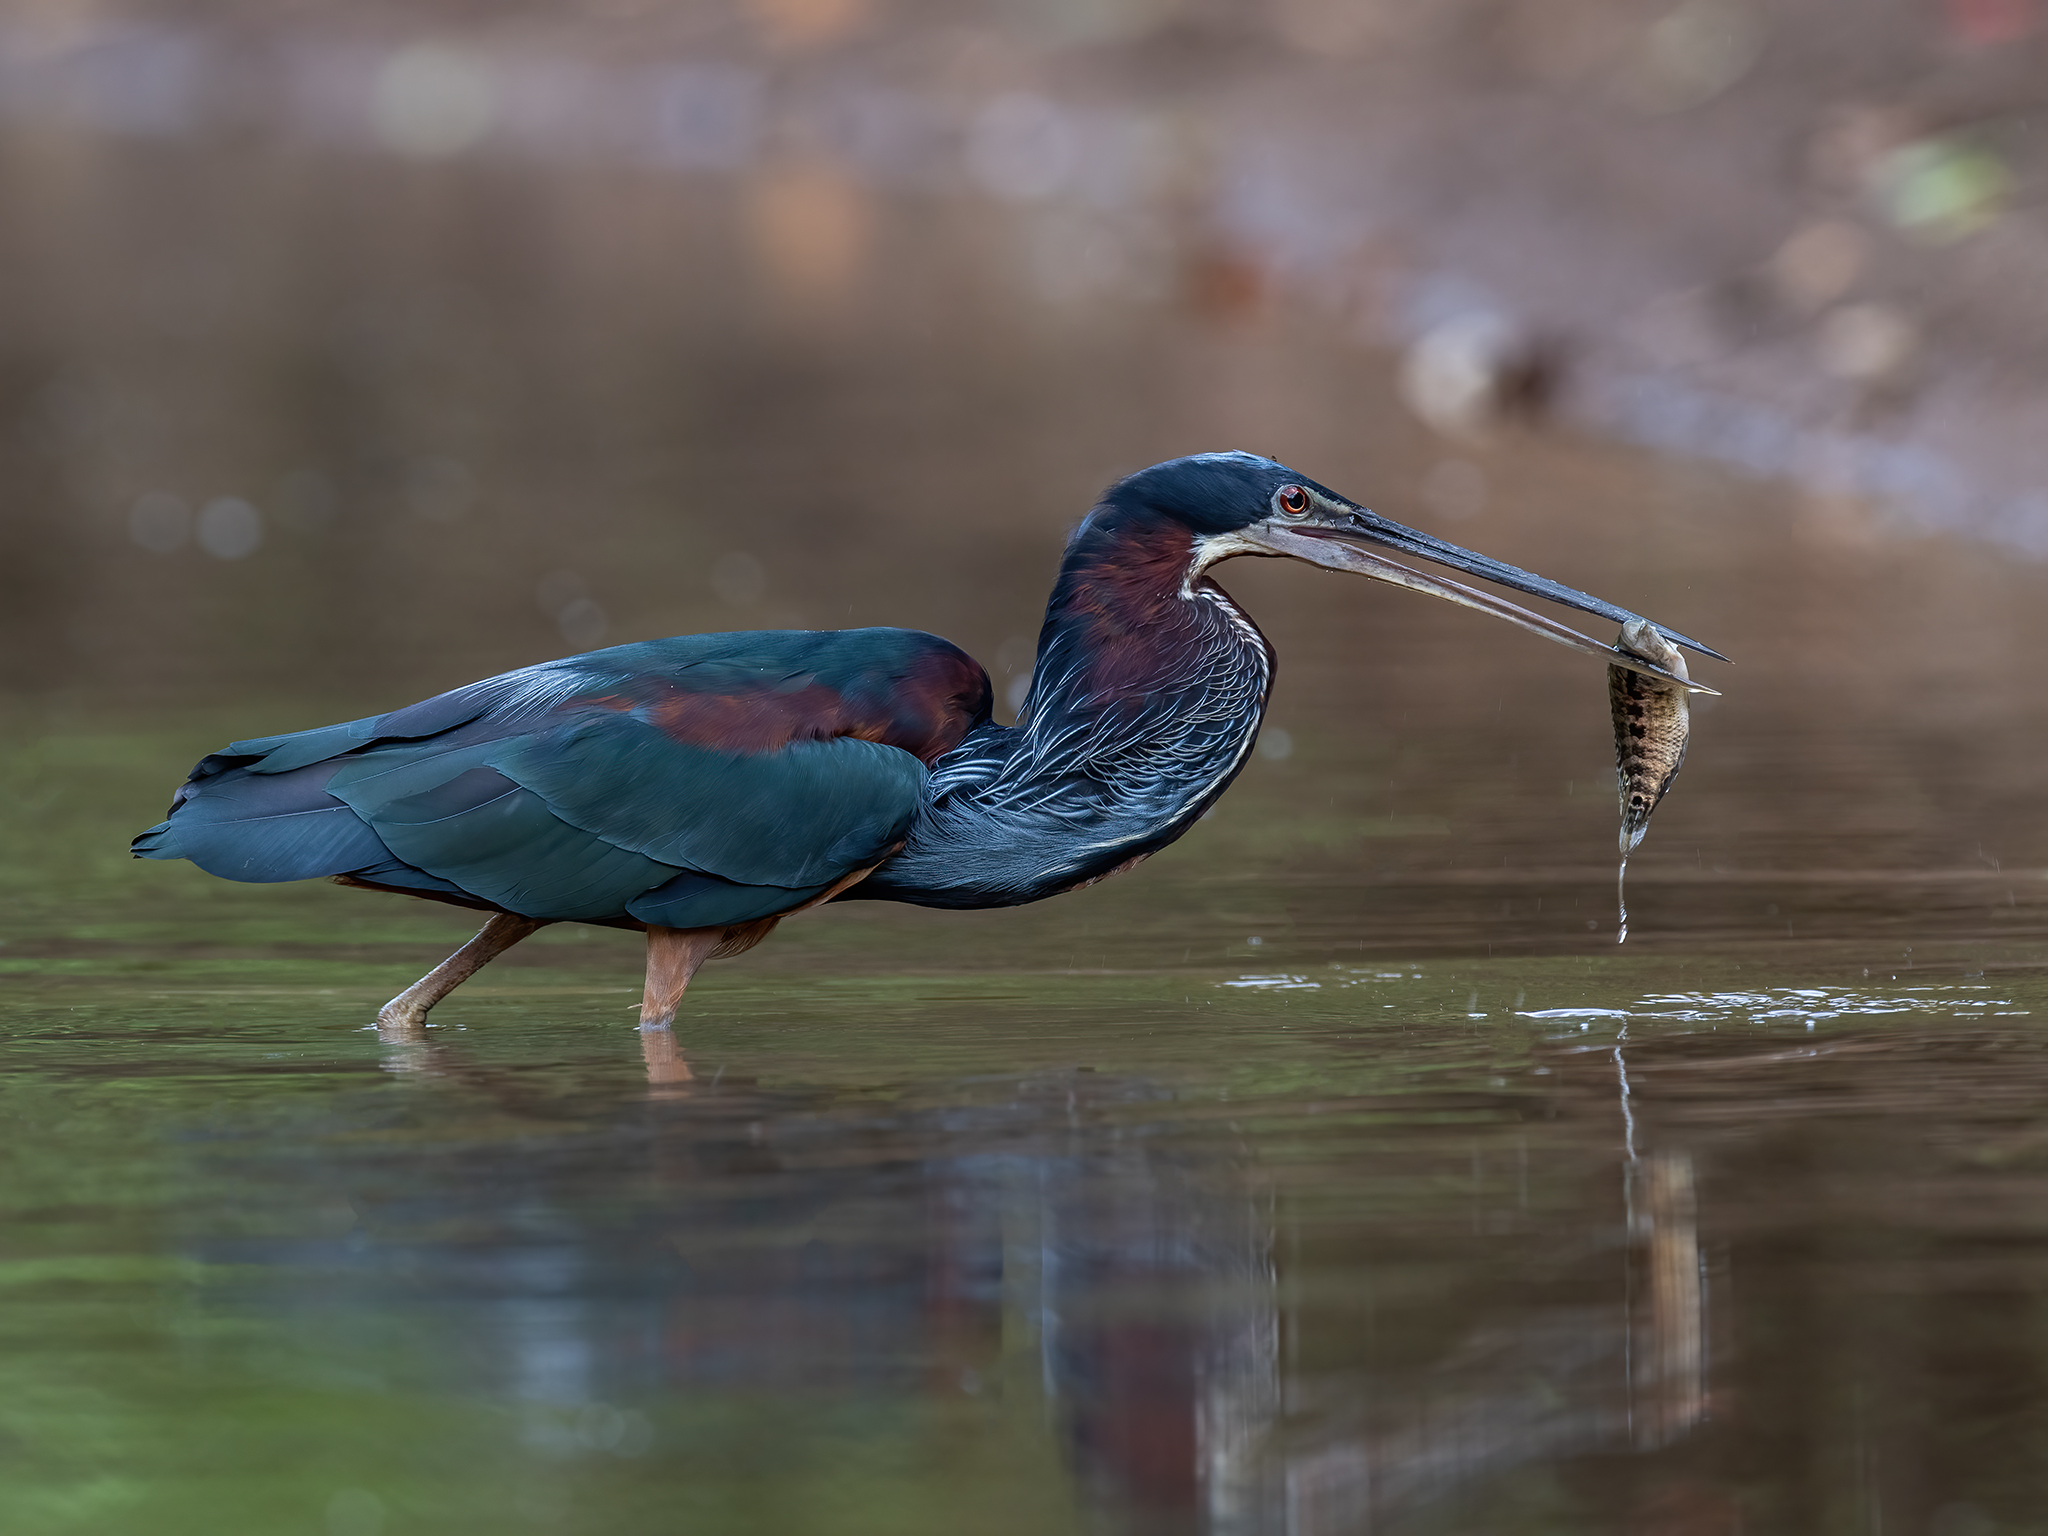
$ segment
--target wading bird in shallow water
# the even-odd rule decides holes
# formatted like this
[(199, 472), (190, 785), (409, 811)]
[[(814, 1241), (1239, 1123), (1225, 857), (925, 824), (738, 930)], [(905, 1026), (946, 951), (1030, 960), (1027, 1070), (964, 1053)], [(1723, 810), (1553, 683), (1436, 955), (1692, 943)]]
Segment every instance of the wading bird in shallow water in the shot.
[[(1460, 602), (1617, 665), (1668, 678), (1669, 672), (1489, 594), (1391, 562), (1377, 550), (1405, 553), (1614, 621), (1635, 620), (1629, 611), (1381, 518), (1279, 463), (1247, 453), (1173, 459), (1115, 483), (1071, 536), (1041, 630), (1031, 689), (1015, 727), (993, 722), (988, 674), (960, 649), (927, 633), (895, 629), (707, 634), (629, 644), (514, 671), (372, 719), (234, 743), (198, 763), (163, 822), (134, 840), (138, 857), (188, 859), (221, 878), (263, 883), (326, 876), (346, 885), (424, 897), (492, 913), (476, 937), (381, 1010), (387, 1032), (416, 1032), (429, 1009), (490, 959), (548, 923), (573, 921), (646, 931), (642, 1029), (667, 1029), (698, 966), (752, 948), (788, 915), (833, 899), (870, 898), (949, 908), (1011, 906), (1079, 888), (1128, 868), (1179, 837), (1222, 793), (1245, 763), (1266, 709), (1275, 657), (1260, 631), (1210, 575), (1230, 557), (1289, 557)], [(1660, 625), (1669, 639), (1712, 657), (1719, 654)]]

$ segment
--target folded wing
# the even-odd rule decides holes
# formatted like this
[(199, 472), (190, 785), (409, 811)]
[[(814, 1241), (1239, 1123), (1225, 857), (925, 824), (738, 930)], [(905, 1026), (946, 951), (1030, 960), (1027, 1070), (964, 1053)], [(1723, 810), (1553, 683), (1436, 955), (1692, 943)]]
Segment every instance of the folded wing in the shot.
[(615, 648), (494, 678), (383, 716), (293, 734), (238, 742), (199, 763), (164, 821), (135, 840), (137, 856), (190, 859), (213, 874), (249, 882), (336, 875), (542, 919), (708, 926), (788, 911), (883, 858), (903, 837), (922, 800), (929, 762), (988, 714), (986, 674), (947, 642), (906, 630), (692, 636)]

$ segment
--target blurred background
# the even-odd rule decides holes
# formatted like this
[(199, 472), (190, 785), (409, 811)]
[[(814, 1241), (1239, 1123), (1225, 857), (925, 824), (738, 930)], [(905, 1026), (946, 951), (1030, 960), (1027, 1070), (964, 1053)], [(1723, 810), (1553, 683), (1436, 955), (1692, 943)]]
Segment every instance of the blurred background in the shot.
[[(2048, 6), (2027, 0), (596, 0), (547, 5), (0, 1), (0, 1163), (0, 1524), (28, 1533), (605, 1531), (812, 1532), (1849, 1534), (2047, 1532), (2048, 828), (2039, 809), (2048, 731)], [(1631, 939), (1615, 950), (1613, 751), (1600, 670), (1470, 613), (1276, 561), (1222, 568), (1282, 658), (1260, 751), (1215, 814), (1135, 874), (1017, 913), (827, 908), (692, 989), (682, 1072), (643, 1064), (629, 1018), (639, 956), (620, 934), (550, 928), (442, 1006), (432, 1044), (386, 1049), (364, 1028), (378, 1003), (465, 936), (461, 913), (325, 886), (245, 887), (125, 855), (194, 759), (230, 739), (355, 718), (549, 656), (691, 630), (906, 624), (962, 643), (1016, 708), (1064, 534), (1109, 480), (1169, 456), (1226, 447), (1266, 452), (1389, 516), (1645, 612), (1717, 646), (1686, 767), (1630, 868)]]
[(1160, 456), (1228, 444), (1276, 453), (1400, 518), (1524, 517), (1517, 465), (1465, 440), (1501, 411), (1793, 486), (1837, 531), (1954, 529), (2030, 555), (2048, 551), (2040, 356), (2048, 338), (2041, 22), (2035, 0), (1686, 0), (1672, 8), (1626, 0), (1070, 0), (925, 8), (909, 0), (431, 7), (48, 4), (11, 3), (0, 22), (0, 481), (5, 493), (4, 658), (14, 687), (364, 684), (442, 658), (447, 678), (557, 649), (705, 627), (905, 621), (951, 633), (990, 660), (1033, 616), (988, 614), (989, 583), (1017, 571), (1019, 605), (1101, 483)]
[[(1971, 873), (2048, 863), (2029, 802), (2044, 696), (2021, 659), (2043, 649), (2034, 575), (2048, 547), (2048, 502), (2037, 489), (2048, 275), (2033, 90), (2048, 43), (2032, 0), (1897, 0), (1887, 5), (1330, 0), (1078, 0), (927, 12), (904, 0), (770, 0), (669, 7), (621, 3), (567, 10), (10, 6), (0, 29), (0, 666), (24, 737), (73, 721), (169, 731), (165, 770), (229, 737), (358, 715), (563, 652), (689, 630), (906, 624), (949, 636), (984, 661), (1014, 708), (1063, 534), (1108, 480), (1166, 456), (1233, 445), (1271, 454), (1395, 517), (1657, 615), (1746, 663), (1687, 780), (1638, 867), (1645, 879), (1787, 867)], [(1477, 864), (1598, 862), (1606, 735), (1598, 686), (1527, 640), (1398, 595), (1242, 563), (1228, 573), (1284, 657), (1256, 793), (1307, 771), (1326, 810), (1456, 829)], [(1395, 864), (1446, 868), (1442, 846), (1407, 840)], [(1300, 838), (1311, 858), (1344, 842), (1329, 822)]]

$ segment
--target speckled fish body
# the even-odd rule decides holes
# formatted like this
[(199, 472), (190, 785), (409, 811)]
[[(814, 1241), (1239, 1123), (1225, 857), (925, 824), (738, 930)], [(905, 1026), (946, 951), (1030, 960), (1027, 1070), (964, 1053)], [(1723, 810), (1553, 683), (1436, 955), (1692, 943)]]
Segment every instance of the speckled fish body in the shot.
[[(1616, 738), (1621, 867), (1617, 887), (1619, 899), (1628, 856), (1643, 840), (1652, 814), (1674, 780), (1684, 760), (1689, 734), (1688, 690), (1621, 666), (1609, 667), (1610, 703)], [(1624, 625), (1616, 648), (1655, 663), (1682, 679), (1689, 678), (1682, 654), (1646, 621), (1636, 620)], [(1618, 942), (1627, 938), (1626, 901), (1621, 902)]]
[[(1653, 812), (1678, 773), (1685, 757), (1689, 731), (1688, 691), (1624, 667), (1609, 667), (1610, 700), (1616, 740), (1619, 805), (1621, 819), (1619, 850), (1625, 856), (1641, 843)], [(1636, 620), (1623, 627), (1616, 647), (1655, 663), (1682, 679), (1688, 677), (1683, 654), (1645, 621)]]

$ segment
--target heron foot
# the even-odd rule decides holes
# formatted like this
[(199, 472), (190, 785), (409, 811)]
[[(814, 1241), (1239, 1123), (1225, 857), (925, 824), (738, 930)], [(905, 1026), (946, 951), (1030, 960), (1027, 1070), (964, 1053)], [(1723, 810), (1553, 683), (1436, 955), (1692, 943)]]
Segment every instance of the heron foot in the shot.
[(405, 1005), (405, 993), (383, 1006), (376, 1018), (376, 1028), (381, 1038), (394, 1041), (418, 1039), (424, 1032), (427, 1008)]
[(475, 936), (433, 970), (384, 1005), (376, 1019), (380, 1035), (399, 1039), (416, 1037), (424, 1030), (426, 1015), (441, 999), (497, 956), (547, 924), (543, 921), (505, 913), (495, 913)]

